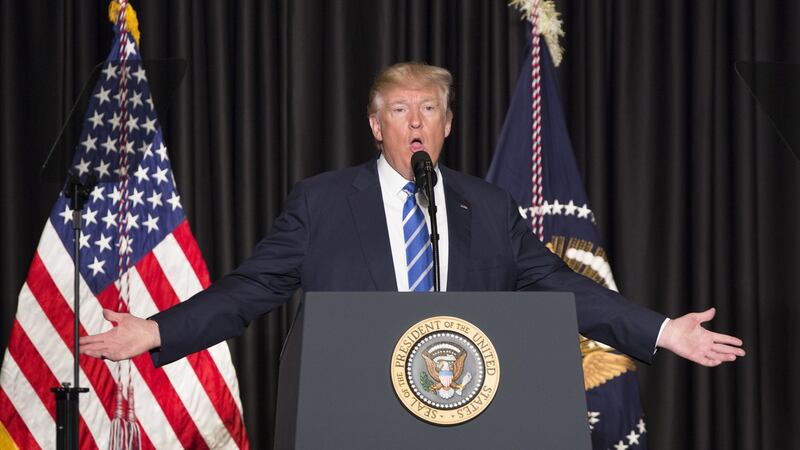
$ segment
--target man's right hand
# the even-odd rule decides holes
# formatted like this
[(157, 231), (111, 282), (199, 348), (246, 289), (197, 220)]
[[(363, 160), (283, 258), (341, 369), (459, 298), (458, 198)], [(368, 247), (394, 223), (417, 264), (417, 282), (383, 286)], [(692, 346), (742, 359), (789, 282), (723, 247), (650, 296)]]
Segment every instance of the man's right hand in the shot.
[(119, 313), (104, 308), (103, 315), (106, 320), (116, 324), (111, 330), (99, 334), (80, 337), (80, 354), (117, 361), (131, 358), (160, 346), (160, 335), (157, 322), (140, 318), (127, 313)]

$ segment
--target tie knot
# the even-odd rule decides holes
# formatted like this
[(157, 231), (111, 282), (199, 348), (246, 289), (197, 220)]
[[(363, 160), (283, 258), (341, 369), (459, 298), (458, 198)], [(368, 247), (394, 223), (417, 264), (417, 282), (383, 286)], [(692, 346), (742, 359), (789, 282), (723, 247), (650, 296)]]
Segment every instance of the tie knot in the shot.
[(417, 187), (415, 183), (413, 182), (409, 182), (404, 186), (403, 190), (411, 196), (411, 195), (415, 195), (417, 191)]

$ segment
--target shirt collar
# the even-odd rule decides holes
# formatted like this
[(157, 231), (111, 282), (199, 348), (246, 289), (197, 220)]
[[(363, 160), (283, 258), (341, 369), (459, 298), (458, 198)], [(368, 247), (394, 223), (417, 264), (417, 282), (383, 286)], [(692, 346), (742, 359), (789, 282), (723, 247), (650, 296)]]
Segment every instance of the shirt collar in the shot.
[(402, 176), (393, 168), (389, 164), (382, 152), (377, 161), (377, 170), (382, 188), (385, 187), (387, 192), (393, 195), (397, 195), (401, 193), (406, 185), (409, 181)]

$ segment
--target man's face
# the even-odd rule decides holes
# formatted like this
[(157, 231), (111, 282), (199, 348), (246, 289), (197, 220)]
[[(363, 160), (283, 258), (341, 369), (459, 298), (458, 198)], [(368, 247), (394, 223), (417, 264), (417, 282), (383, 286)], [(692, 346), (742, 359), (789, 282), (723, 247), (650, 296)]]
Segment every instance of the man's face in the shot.
[(408, 180), (414, 180), (413, 170), (410, 165), (411, 156), (414, 152), (425, 150), (430, 156), (434, 165), (438, 162), (444, 140), (450, 133), (452, 117), (447, 110), (445, 102), (439, 89), (434, 85), (420, 87), (402, 86), (392, 87), (381, 93), (381, 101), (379, 109), (369, 117), (370, 126), (375, 139), (380, 142), (385, 159), (398, 173)]

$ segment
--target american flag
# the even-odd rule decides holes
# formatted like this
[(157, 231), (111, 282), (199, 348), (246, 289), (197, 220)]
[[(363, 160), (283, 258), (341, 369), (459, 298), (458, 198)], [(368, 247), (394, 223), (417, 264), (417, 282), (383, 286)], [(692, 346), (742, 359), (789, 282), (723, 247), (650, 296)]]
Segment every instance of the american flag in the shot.
[[(138, 48), (129, 33), (116, 31), (117, 36), (90, 99), (72, 168), (85, 181), (93, 174), (98, 180), (82, 212), (83, 234), (80, 240), (81, 335), (101, 333), (112, 326), (102, 318), (102, 308), (117, 310), (120, 298), (118, 273), (119, 245), (129, 252), (130, 263), (127, 275), (130, 313), (145, 318), (186, 299), (210, 284), (208, 272), (183, 210)], [(0, 448), (55, 448), (56, 408), (51, 388), (72, 380), (73, 264), (72, 213), (68, 199), (61, 195), (52, 209), (19, 297), (18, 308), (0, 373)], [(243, 423), (237, 380), (227, 345), (222, 343), (156, 370), (146, 353), (123, 365), (122, 373), (130, 373), (143, 448), (250, 448)], [(91, 389), (80, 397), (80, 448), (108, 448), (110, 423), (114, 415), (117, 363), (80, 356), (80, 384)], [(127, 231), (120, 236), (119, 208), (124, 197), (120, 182), (119, 157), (125, 151), (129, 159)], [(127, 77), (126, 114), (121, 114), (121, 78)], [(124, 124), (127, 128), (127, 143), (121, 148), (119, 137)], [(119, 65), (120, 39), (128, 62), (123, 66)]]
[[(542, 202), (537, 208), (533, 206), (531, 148), (532, 144), (532, 79), (530, 46), (526, 51), (527, 57), (521, 65), (520, 74), (486, 179), (507, 190), (520, 206), (520, 213), (530, 225), (536, 208), (543, 227), (543, 241), (551, 251), (559, 255), (570, 268), (615, 291), (617, 287), (582, 182), (568, 133), (560, 99), (556, 70), (547, 45), (541, 45), (540, 71), (541, 101)], [(583, 339), (581, 345), (589, 422), (593, 449), (646, 449), (647, 430), (641, 406), (635, 365), (629, 358), (599, 343)]]

